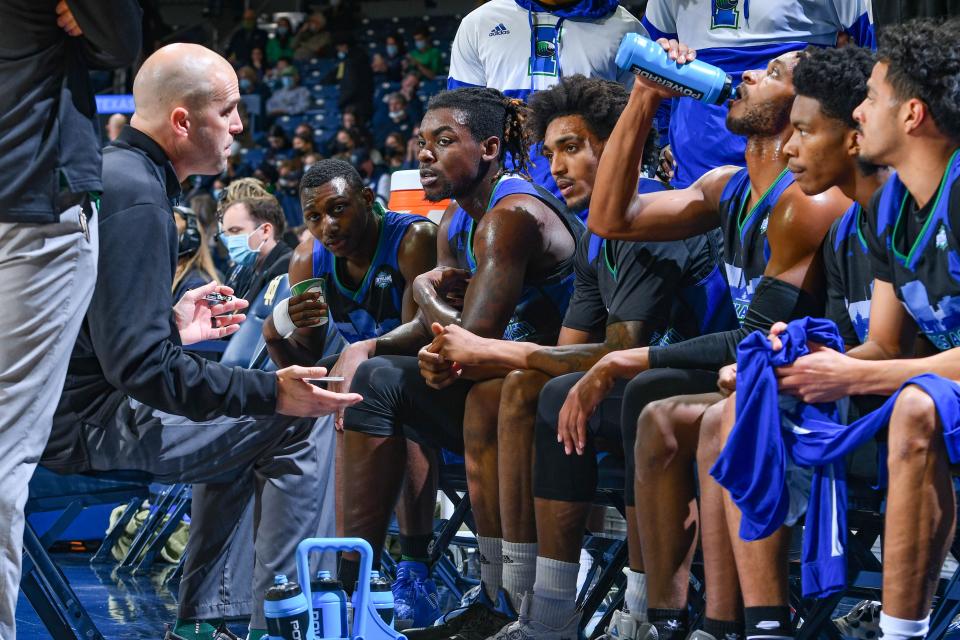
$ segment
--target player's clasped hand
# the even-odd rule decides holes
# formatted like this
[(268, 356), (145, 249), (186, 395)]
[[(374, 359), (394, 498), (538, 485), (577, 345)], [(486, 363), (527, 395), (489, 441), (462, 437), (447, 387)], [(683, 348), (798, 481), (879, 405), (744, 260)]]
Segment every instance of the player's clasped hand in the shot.
[(300, 295), (289, 298), (288, 309), (288, 313), (291, 320), (297, 328), (303, 328), (316, 326), (322, 322), (323, 318), (327, 317), (328, 309), (327, 304), (321, 300), (322, 294), (318, 292), (313, 292), (309, 291)]
[(443, 389), (460, 379), (462, 368), (458, 363), (446, 359), (439, 353), (443, 338), (443, 327), (435, 322), (431, 327), (435, 337), (432, 343), (421, 348), (418, 354), (418, 362), (421, 374), (429, 387), (437, 389)]

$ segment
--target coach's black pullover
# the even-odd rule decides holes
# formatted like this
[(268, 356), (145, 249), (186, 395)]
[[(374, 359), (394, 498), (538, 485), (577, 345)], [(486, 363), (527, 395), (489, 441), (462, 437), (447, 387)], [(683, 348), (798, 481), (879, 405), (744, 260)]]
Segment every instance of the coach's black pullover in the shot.
[[(146, 135), (128, 125), (115, 142), (104, 150), (103, 182), (104, 190), (99, 218), (100, 246), (96, 287), (74, 349), (51, 440), (52, 450), (69, 444), (60, 440), (69, 437), (69, 425), (78, 421), (104, 425), (112, 419), (118, 405), (129, 396), (152, 408), (200, 421), (219, 416), (274, 414), (276, 402), (276, 377), (274, 373), (225, 367), (183, 350), (173, 315), (172, 282), (177, 262), (178, 238), (170, 200), (181, 193), (175, 170), (159, 145)], [(51, 306), (55, 307), (57, 298), (70, 293), (50, 291)]]

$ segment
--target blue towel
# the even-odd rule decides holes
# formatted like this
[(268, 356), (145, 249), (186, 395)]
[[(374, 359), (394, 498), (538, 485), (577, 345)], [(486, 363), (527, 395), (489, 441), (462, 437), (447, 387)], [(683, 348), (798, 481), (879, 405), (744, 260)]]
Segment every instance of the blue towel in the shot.
[(846, 586), (846, 511), (847, 499), (844, 458), (888, 423), (897, 396), (906, 385), (917, 385), (926, 391), (935, 402), (942, 424), (949, 457), (953, 464), (960, 460), (960, 387), (954, 382), (929, 373), (911, 378), (877, 410), (847, 426), (840, 422), (836, 403), (796, 403), (786, 414), (782, 411), (774, 368), (787, 365), (809, 352), (808, 339), (842, 352), (842, 340), (833, 321), (808, 317), (791, 322), (782, 338), (783, 348), (774, 353), (764, 332), (754, 331), (738, 345), (737, 401), (736, 422), (728, 442), (710, 473), (727, 490), (742, 513), (740, 535), (746, 541), (767, 537), (784, 524), (789, 504), (786, 475), (788, 453), (796, 465), (814, 468), (802, 550), (802, 580), (804, 597), (823, 597), (841, 590)]

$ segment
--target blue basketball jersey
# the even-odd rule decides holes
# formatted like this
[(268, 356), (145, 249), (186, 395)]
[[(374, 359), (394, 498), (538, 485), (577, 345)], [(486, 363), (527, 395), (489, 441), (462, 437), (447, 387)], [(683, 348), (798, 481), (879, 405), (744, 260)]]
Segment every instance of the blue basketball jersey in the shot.
[(863, 343), (866, 339), (869, 326), (870, 305), (872, 297), (873, 272), (870, 263), (868, 248), (862, 232), (861, 225), (864, 212), (859, 204), (853, 203), (843, 216), (833, 223), (824, 244), (823, 253), (827, 284), (826, 316), (837, 324), (847, 350)]
[(349, 288), (341, 279), (339, 260), (316, 239), (313, 246), (313, 277), (326, 279), (326, 298), (330, 317), (346, 340), (351, 343), (378, 337), (399, 326), (402, 322), (402, 300), (406, 283), (398, 264), (399, 247), (411, 223), (428, 221), (422, 216), (385, 211), (377, 207), (380, 217), (380, 228), (378, 242), (371, 264), (357, 289)]
[(753, 206), (747, 209), (750, 196), (750, 182), (747, 169), (742, 169), (733, 175), (722, 192), (720, 205), (721, 227), (723, 234), (723, 260), (731, 295), (738, 320), (742, 322), (750, 305), (756, 287), (763, 275), (770, 256), (770, 248), (766, 233), (769, 216), (781, 195), (794, 181), (793, 175), (785, 168), (774, 182)]
[(917, 212), (915, 201), (897, 175), (893, 173), (880, 193), (875, 226), (866, 236), (877, 278), (891, 282), (897, 295), (920, 329), (938, 349), (945, 350), (960, 346), (960, 243), (952, 218), (960, 214), (960, 158), (958, 149), (951, 157), (934, 198), (922, 209)]
[[(574, 275), (574, 254), (554, 269), (547, 277), (534, 281), (525, 282), (517, 306), (504, 331), (503, 340), (526, 341), (550, 344), (555, 343), (573, 289)], [(492, 194), (487, 210), (494, 208), (503, 198), (521, 193), (539, 199), (556, 212), (576, 241), (585, 229), (582, 222), (557, 199), (544, 188), (513, 174), (508, 174), (500, 178)], [(448, 234), (448, 241), (451, 251), (456, 257), (458, 267), (474, 273), (477, 267), (473, 249), (475, 221), (459, 206), (451, 217)]]

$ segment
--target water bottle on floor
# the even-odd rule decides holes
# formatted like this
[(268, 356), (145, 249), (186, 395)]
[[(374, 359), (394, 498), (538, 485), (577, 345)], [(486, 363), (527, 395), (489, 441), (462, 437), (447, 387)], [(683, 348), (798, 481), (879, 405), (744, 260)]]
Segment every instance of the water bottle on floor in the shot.
[(289, 581), (286, 575), (279, 574), (275, 576), (274, 585), (269, 588), (265, 594), (264, 609), (268, 633), (272, 640), (308, 640), (311, 617), (309, 604), (298, 583), (294, 581)]
[[(394, 628), (394, 603), (392, 591), (392, 583), (387, 577), (383, 576), (377, 571), (371, 571), (370, 576), (370, 600), (371, 604), (384, 621), (392, 628)], [(354, 608), (356, 608), (356, 604), (357, 594), (359, 589), (354, 590)]]
[(319, 571), (315, 580), (311, 581), (314, 639), (321, 640), (348, 638), (347, 615), (347, 598), (340, 581), (332, 577), (330, 571)]
[(692, 98), (708, 104), (722, 105), (732, 95), (732, 78), (722, 70), (715, 66), (696, 59), (686, 64), (680, 64), (670, 59), (666, 51), (657, 43), (636, 33), (628, 33), (622, 40), (614, 62), (620, 69), (629, 70), (640, 77), (678, 92), (683, 96)]

